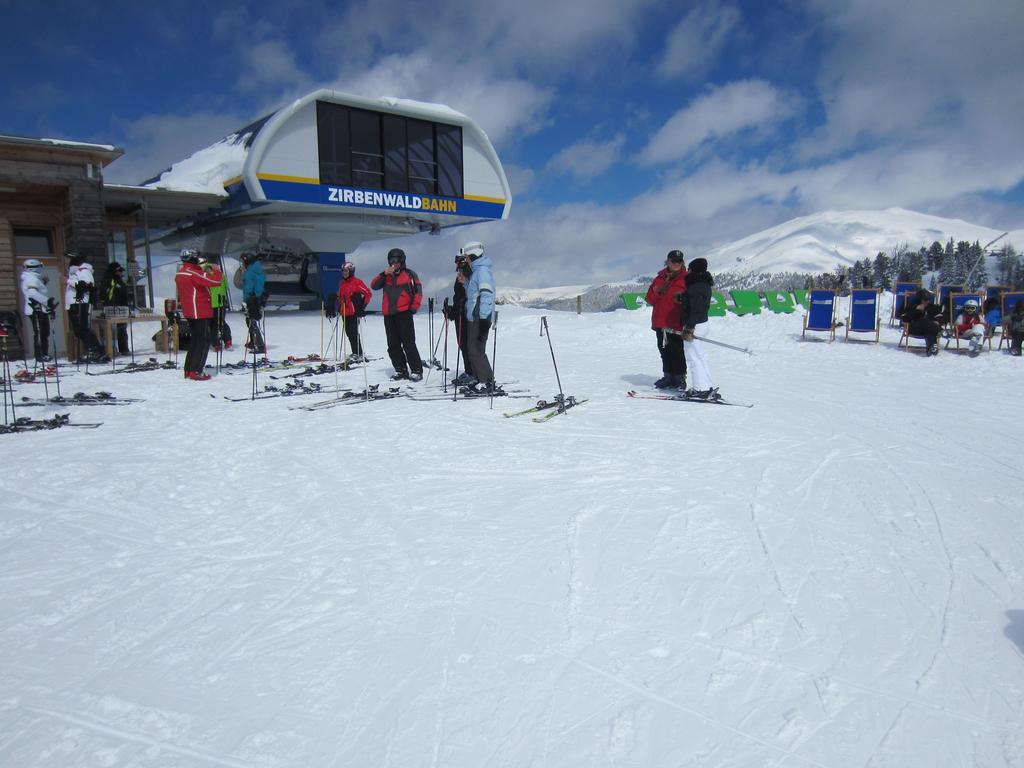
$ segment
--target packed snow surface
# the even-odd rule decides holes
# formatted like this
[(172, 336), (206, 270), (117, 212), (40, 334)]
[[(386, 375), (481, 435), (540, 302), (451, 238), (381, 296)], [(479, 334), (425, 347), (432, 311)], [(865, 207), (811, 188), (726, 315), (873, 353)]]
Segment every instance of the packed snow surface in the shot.
[[(721, 392), (753, 409), (626, 398), (630, 388), (650, 394), (661, 369), (647, 310), (582, 315), (546, 312), (563, 390), (587, 402), (544, 423), (502, 416), (558, 391), (540, 311), (508, 308), (499, 317), (496, 371), (524, 399), (360, 402), (315, 412), (290, 409), (326, 396), (228, 402), (251, 392), (252, 375), (222, 373), (206, 383), (186, 382), (176, 370), (99, 377), (64, 368), (61, 392), (105, 390), (146, 401), (120, 407), (19, 408), (19, 416), (69, 412), (73, 422), (104, 422), (100, 428), (0, 435), (4, 448), (0, 532), (0, 765), (33, 768), (80, 766), (308, 768), (312, 766), (636, 766), (1009, 768), (1024, 764), (1024, 487), (1019, 399), (1024, 363), (997, 350), (972, 359), (951, 350), (929, 359), (896, 349), (897, 331), (883, 326), (881, 345), (800, 340), (800, 314), (714, 318), (710, 337), (755, 351), (756, 355), (709, 346), (708, 355)], [(321, 351), (318, 314), (270, 314), (266, 330), (272, 358)], [(343, 388), (390, 382), (386, 358), (336, 376)], [(364, 325), (367, 351), (384, 356), (382, 320), (372, 315)], [(404, 389), (437, 393), (441, 376)], [(427, 316), (416, 325), (424, 355), (429, 345)], [(16, 395), (43, 397), (42, 384), (23, 384)], [(236, 344), (244, 338), (240, 317), (231, 315)]]

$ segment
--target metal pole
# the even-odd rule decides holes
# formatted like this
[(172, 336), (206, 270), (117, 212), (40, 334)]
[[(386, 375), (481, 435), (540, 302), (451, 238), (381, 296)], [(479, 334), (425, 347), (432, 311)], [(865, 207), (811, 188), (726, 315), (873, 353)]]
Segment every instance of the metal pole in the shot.
[(971, 277), (983, 259), (988, 248), (999, 240), (1008, 235), (1008, 231), (1003, 233), (988, 243), (982, 248), (981, 253), (974, 265), (965, 278), (964, 283), (965, 289), (969, 286)]
[(559, 391), (559, 410), (564, 409), (564, 395), (561, 384), (554, 353), (547, 321), (546, 316), (541, 316), (541, 324), (540, 335), (543, 336), (547, 335), (549, 346)]
[(148, 201), (143, 197), (142, 202), (145, 255), (146, 259), (147, 281), (149, 301), (149, 305), (155, 307), (155, 296), (153, 280), (153, 272), (149, 234), (148, 209)]
[(494, 335), (492, 342), (492, 378), (489, 396), (489, 409), (493, 409), (493, 402), (494, 388), (497, 386), (496, 381), (496, 346), (498, 331), (498, 312), (494, 311), (493, 327)]

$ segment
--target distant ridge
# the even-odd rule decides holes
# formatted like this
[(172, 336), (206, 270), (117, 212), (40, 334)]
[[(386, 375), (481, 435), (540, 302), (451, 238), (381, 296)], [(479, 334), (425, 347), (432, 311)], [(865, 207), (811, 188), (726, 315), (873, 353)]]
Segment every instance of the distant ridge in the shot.
[[(713, 271), (778, 273), (783, 272), (819, 273), (833, 270), (837, 264), (848, 266), (866, 258), (873, 260), (879, 251), (889, 252), (897, 244), (904, 243), (914, 250), (938, 240), (944, 244), (951, 236), (954, 240), (979, 241), (983, 246), (1005, 231), (977, 225), (961, 220), (944, 218), (898, 208), (876, 211), (827, 211), (796, 218), (704, 253)], [(1011, 231), (998, 245), (1009, 242), (1019, 249), (1024, 245), (1024, 230)]]

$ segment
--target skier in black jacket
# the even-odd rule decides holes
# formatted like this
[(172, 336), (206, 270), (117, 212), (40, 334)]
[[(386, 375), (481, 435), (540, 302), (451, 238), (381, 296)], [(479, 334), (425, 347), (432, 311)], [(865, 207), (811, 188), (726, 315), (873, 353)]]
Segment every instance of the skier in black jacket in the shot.
[(708, 314), (714, 281), (712, 276), (708, 271), (708, 264), (705, 258), (696, 258), (689, 263), (685, 280), (687, 288), (679, 297), (683, 306), (682, 316), (684, 347), (684, 352), (693, 387), (685, 392), (687, 397), (706, 399), (720, 399), (717, 388), (713, 386), (712, 376), (704, 354), (704, 346), (700, 339), (695, 338), (695, 332), (706, 339), (708, 331)]
[(448, 308), (446, 317), (454, 324), (459, 348), (464, 365), (464, 372), (459, 374), (458, 378), (452, 381), (456, 386), (469, 383), (476, 380), (467, 357), (467, 341), (468, 337), (463, 331), (464, 320), (467, 297), (465, 284), (472, 272), (472, 268), (467, 257), (460, 253), (455, 256), (455, 267), (457, 275), (453, 288), (453, 299)]

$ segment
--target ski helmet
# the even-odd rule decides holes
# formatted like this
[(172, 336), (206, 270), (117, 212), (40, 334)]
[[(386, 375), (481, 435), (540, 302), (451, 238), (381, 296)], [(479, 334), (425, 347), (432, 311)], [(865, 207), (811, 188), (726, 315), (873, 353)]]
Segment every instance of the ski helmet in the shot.
[(193, 247), (186, 247), (181, 250), (180, 255), (181, 262), (194, 263), (198, 264), (200, 257), (200, 253), (198, 249)]
[(388, 263), (391, 264), (398, 263), (404, 266), (406, 262), (406, 254), (401, 248), (393, 248), (388, 252), (387, 257)]
[(484, 247), (482, 243), (475, 241), (464, 244), (460, 250), (460, 254), (469, 259), (474, 260), (480, 257), (484, 254)]
[(68, 260), (70, 266), (79, 266), (83, 264), (85, 260), (78, 252), (71, 250), (66, 251), (65, 255)]
[(23, 264), (23, 268), (26, 270), (36, 271), (37, 272), (42, 270), (43, 266), (42, 262), (37, 259), (31, 258), (26, 260)]
[(965, 302), (964, 307), (966, 309), (970, 309), (977, 310), (979, 306), (978, 302), (974, 299), (970, 299)]
[(351, 275), (355, 275), (356, 271), (355, 266), (352, 262), (346, 261), (342, 266), (342, 272), (348, 271)]

